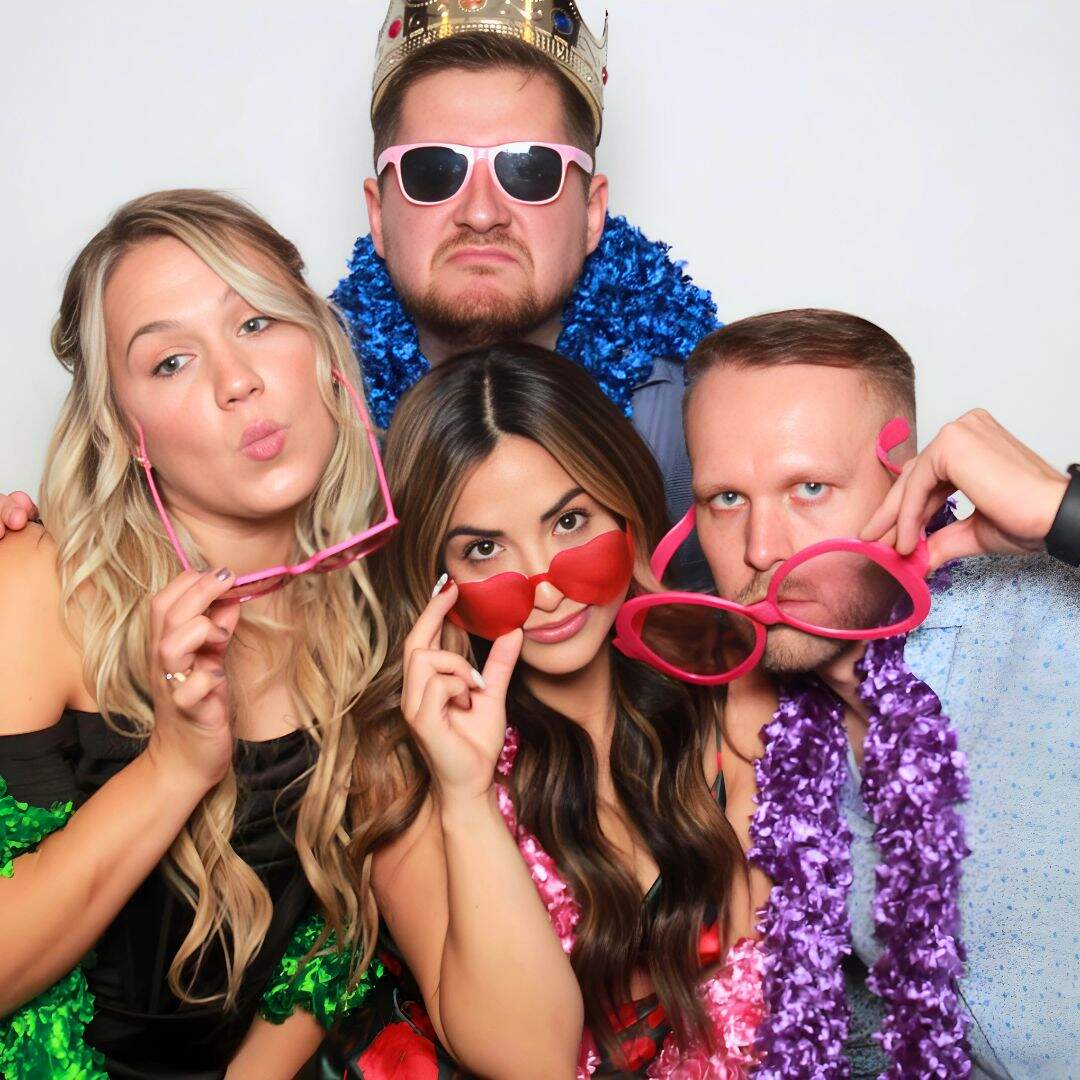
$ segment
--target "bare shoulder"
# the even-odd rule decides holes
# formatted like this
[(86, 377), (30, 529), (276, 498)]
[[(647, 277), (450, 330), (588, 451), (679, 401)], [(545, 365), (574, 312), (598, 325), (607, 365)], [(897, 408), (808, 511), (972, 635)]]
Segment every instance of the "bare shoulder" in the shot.
[(75, 693), (81, 677), (81, 656), (66, 630), (61, 609), (61, 593), (57, 562), (57, 545), (40, 525), (31, 524), (24, 530), (6, 535), (0, 543), (0, 735), (44, 729), (54, 723)]

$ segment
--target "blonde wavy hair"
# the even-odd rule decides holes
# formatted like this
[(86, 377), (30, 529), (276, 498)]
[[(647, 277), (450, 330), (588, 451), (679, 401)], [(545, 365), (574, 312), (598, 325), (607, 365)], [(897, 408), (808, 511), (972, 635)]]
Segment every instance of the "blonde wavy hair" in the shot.
[[(153, 193), (123, 205), (79, 254), (68, 276), (52, 338), (53, 353), (74, 378), (49, 447), (42, 493), (42, 511), (56, 540), (65, 616), (83, 649), (84, 677), (109, 725), (127, 735), (146, 736), (155, 724), (150, 701), (149, 600), (181, 570), (133, 456), (133, 440), (110, 385), (103, 295), (113, 269), (132, 246), (157, 237), (173, 237), (186, 245), (258, 312), (304, 327), (314, 340), (318, 379), (324, 401), (337, 423), (338, 437), (323, 478), (295, 515), (295, 555), (299, 559), (361, 529), (383, 510), (363, 428), (343, 388), (335, 385), (332, 368), (359, 387), (359, 372), (349, 341), (332, 307), (307, 285), (297, 248), (242, 202), (219, 193), (195, 189)], [(303, 575), (288, 586), (289, 633), (278, 635), (287, 649), (269, 677), (284, 678), (317, 752), (297, 816), (294, 842), (302, 868), (340, 948), (356, 949), (355, 975), (370, 957), (377, 915), (369, 889), (352, 887), (347, 861), (346, 803), (358, 738), (352, 710), (385, 655), (387, 629), (361, 560), (342, 572)], [(236, 776), (231, 772), (206, 795), (170, 848), (164, 870), (194, 910), (192, 926), (170, 965), (168, 984), (182, 1000), (234, 1003), (245, 970), (259, 950), (273, 913), (266, 886), (230, 846), (237, 796)], [(224, 992), (200, 997), (193, 990), (202, 960), (215, 941), (225, 954), (227, 982)], [(271, 634), (281, 626), (245, 612), (241, 625), (257, 636)], [(190, 555), (199, 553), (191, 535), (180, 534)]]

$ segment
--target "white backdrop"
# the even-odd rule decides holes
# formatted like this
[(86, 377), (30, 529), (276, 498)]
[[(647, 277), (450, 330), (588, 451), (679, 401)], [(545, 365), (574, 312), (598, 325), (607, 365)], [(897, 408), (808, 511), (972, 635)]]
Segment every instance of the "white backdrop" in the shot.
[[(1059, 467), (1080, 456), (1080, 74), (1080, 5), (1073, 0), (742, 0), (612, 0), (609, 106), (599, 165), (613, 176), (613, 208), (673, 245), (697, 279), (714, 290), (724, 320), (788, 306), (821, 305), (852, 310), (884, 325), (912, 351), (919, 373), (923, 437), (974, 404), (984, 406)], [(167, 186), (216, 186), (244, 196), (300, 245), (316, 286), (328, 293), (341, 275), (355, 236), (367, 230), (360, 183), (371, 167), (367, 106), (373, 49), (385, 9), (381, 0), (185, 0), (114, 0), (107, 4), (52, 0), (47, 4), (4, 4), (0, 73), (0, 236), (0, 490), (38, 484), (47, 438), (68, 378), (48, 352), (48, 334), (66, 266), (115, 205), (132, 196)], [(604, 0), (582, 0), (583, 13), (595, 24)]]

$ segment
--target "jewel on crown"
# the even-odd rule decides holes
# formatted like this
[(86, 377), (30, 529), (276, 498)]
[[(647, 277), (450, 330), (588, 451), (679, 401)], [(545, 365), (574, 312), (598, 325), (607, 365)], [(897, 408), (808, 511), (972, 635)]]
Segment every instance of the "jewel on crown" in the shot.
[(514, 36), (534, 46), (554, 60), (584, 95), (593, 110), (598, 138), (602, 125), (604, 85), (607, 81), (607, 15), (602, 35), (598, 40), (588, 28), (574, 0), (391, 0), (376, 51), (372, 104), (374, 109), (395, 69), (415, 51), (454, 34), (470, 32), (480, 32)]

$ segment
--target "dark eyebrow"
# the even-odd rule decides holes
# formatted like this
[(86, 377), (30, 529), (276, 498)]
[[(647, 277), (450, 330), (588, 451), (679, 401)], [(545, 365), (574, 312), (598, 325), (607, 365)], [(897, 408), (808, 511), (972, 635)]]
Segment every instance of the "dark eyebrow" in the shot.
[(504, 531), (486, 529), (469, 525), (462, 525), (451, 530), (445, 537), (444, 544), (448, 543), (453, 539), (459, 536), (467, 535), (474, 536), (482, 536), (488, 538), (501, 538), (505, 536)]
[[(465, 535), (474, 536), (482, 536), (486, 538), (497, 539), (505, 537), (505, 532), (501, 530), (488, 529), (469, 525), (461, 525), (449, 531), (445, 537), (444, 544), (448, 543), (454, 538)], [(545, 522), (553, 517), (571, 500), (584, 493), (584, 489), (578, 486), (565, 493), (552, 508), (541, 516), (540, 521)]]
[(540, 521), (545, 522), (553, 517), (569, 502), (580, 495), (585, 494), (584, 490), (581, 486), (576, 486), (563, 495), (553, 507), (540, 517)]

